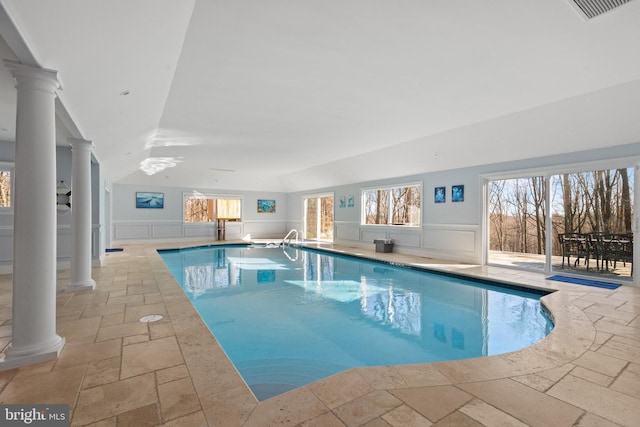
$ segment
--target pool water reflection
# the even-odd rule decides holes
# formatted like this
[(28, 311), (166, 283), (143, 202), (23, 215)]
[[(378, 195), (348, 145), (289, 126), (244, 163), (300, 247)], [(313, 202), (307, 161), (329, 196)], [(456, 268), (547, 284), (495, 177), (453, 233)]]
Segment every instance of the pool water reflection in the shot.
[(373, 262), (311, 250), (241, 246), (211, 246), (202, 248), (160, 251), (161, 256), (201, 316), (258, 399), (264, 399), (353, 367), (422, 363), (492, 355), (518, 350), (533, 344), (546, 336), (553, 326), (541, 307), (539, 299), (541, 295)]

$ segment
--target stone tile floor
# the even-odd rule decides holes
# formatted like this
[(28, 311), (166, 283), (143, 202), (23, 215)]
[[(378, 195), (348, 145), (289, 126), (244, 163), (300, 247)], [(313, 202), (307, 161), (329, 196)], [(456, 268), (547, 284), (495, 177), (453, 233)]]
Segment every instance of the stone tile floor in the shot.
[[(58, 272), (57, 333), (66, 338), (66, 345), (58, 360), (0, 372), (0, 403), (63, 403), (71, 405), (71, 425), (118, 426), (373, 426), (640, 426), (640, 288), (627, 285), (613, 291), (544, 280), (543, 274), (499, 267), (466, 265), (392, 253), (380, 254), (358, 248), (334, 247), (339, 250), (558, 291), (543, 298), (556, 323), (554, 331), (541, 342), (524, 350), (491, 357), (450, 362), (354, 369), (258, 403), (199, 317), (151, 245), (129, 245), (120, 253), (108, 253), (101, 267), (92, 271), (97, 284), (95, 291), (71, 293), (63, 291), (70, 275), (68, 270)], [(11, 334), (11, 275), (0, 276), (0, 349), (9, 345)], [(159, 322), (142, 323), (137, 319), (155, 313), (165, 317)]]

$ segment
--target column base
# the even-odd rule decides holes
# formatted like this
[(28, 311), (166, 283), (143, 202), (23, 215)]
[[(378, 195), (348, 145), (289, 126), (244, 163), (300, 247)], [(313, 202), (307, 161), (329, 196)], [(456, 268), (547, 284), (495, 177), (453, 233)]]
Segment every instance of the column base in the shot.
[(23, 353), (21, 354), (13, 355), (10, 347), (0, 358), (0, 371), (2, 371), (24, 366), (40, 363), (52, 360), (56, 360), (59, 356), (65, 344), (65, 338), (59, 337), (59, 341), (54, 346), (27, 354)]
[(71, 282), (66, 286), (65, 291), (67, 292), (71, 292), (91, 290), (95, 290), (96, 283), (92, 278), (87, 280), (79, 281), (75, 282)]

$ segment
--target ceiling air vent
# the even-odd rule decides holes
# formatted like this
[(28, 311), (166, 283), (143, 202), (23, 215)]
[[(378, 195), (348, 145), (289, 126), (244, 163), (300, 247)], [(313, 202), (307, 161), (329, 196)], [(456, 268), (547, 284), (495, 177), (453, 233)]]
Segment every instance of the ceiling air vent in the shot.
[(632, 0), (569, 0), (576, 4), (578, 8), (589, 20), (593, 18), (620, 6)]

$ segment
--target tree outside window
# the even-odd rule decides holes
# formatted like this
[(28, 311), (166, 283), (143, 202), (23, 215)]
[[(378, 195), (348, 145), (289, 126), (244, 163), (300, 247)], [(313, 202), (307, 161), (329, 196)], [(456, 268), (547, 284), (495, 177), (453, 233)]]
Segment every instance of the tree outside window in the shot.
[(223, 219), (227, 221), (241, 221), (241, 198), (228, 198), (224, 196), (218, 196), (196, 195), (198, 196), (185, 197), (184, 214), (184, 222), (193, 223), (212, 222), (219, 219)]
[(363, 190), (362, 194), (363, 216), (363, 224), (389, 225), (410, 226), (419, 226), (421, 223), (421, 184), (398, 186)]

